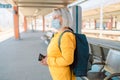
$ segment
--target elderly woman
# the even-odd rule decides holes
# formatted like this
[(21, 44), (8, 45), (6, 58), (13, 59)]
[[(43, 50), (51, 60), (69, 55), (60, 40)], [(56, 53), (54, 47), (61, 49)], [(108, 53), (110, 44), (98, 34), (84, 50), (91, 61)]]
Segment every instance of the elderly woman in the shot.
[(44, 65), (48, 65), (50, 73), (53, 79), (54, 80), (76, 80), (76, 79), (71, 70), (70, 71), (70, 66), (68, 65), (72, 64), (72, 63), (74, 59), (74, 51), (76, 46), (76, 42), (75, 37), (72, 33), (68, 32), (65, 33), (62, 37), (60, 46), (61, 50), (59, 49), (58, 45), (58, 41), (61, 33), (66, 30), (70, 27), (71, 27), (71, 19), (70, 19), (71, 17), (69, 11), (65, 8), (60, 8), (62, 9), (55, 10), (53, 13), (52, 28), (55, 32), (54, 36), (51, 40), (48, 46), (47, 51), (47, 56), (40, 62)]

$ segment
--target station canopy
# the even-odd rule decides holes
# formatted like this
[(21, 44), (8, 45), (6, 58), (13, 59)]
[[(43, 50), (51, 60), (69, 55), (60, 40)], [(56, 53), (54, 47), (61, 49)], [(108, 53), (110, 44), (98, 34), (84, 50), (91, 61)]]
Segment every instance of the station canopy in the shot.
[(18, 6), (20, 12), (25, 16), (34, 16), (45, 15), (53, 11), (53, 9), (60, 8), (67, 6), (67, 5), (72, 3), (76, 0), (7, 0), (5, 1), (13, 5), (14, 6)]
[(12, 4), (14, 6), (18, 6), (20, 12), (25, 16), (34, 16), (38, 17), (40, 15), (46, 15), (53, 11), (53, 9), (65, 7), (70, 4), (81, 1), (85, 2), (81, 4), (82, 3), (78, 4), (78, 5), (82, 7), (83, 13), (83, 17), (87, 17), (93, 15), (96, 17), (98, 17), (100, 13), (100, 6), (103, 5), (104, 10), (103, 8), (104, 17), (107, 13), (107, 15), (111, 15), (116, 16), (120, 14), (120, 0), (4, 0), (8, 3)]

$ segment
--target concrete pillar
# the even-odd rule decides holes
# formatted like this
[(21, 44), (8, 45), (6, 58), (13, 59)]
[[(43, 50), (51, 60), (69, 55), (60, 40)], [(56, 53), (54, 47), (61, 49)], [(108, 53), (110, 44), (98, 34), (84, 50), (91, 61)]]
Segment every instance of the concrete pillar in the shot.
[(82, 29), (86, 28), (85, 27), (85, 21), (82, 21)]
[(100, 11), (100, 28), (98, 29), (103, 30), (103, 4), (101, 4)]
[(14, 33), (15, 39), (20, 39), (19, 28), (19, 17), (18, 10), (18, 6), (15, 6), (13, 7), (14, 11)]
[(27, 21), (25, 16), (24, 18), (24, 32), (28, 31), (27, 30)]
[(35, 27), (35, 31), (36, 29), (36, 16), (34, 19)]
[(34, 33), (34, 26), (33, 21), (33, 17), (31, 17), (31, 28)]
[(110, 30), (112, 30), (113, 24), (113, 17), (112, 15), (110, 21), (111, 19), (111, 23)]
[(89, 18), (89, 25), (88, 29), (92, 28), (91, 27), (91, 20)]
[(115, 27), (117, 30), (117, 20), (115, 20)]
[(113, 16), (113, 28), (116, 28), (116, 16)]
[(44, 16), (42, 16), (43, 24), (43, 33), (45, 30), (45, 20)]
[(94, 19), (94, 24), (96, 30), (96, 19)]
[(107, 25), (108, 30), (112, 30), (113, 22), (113, 18), (112, 15)]

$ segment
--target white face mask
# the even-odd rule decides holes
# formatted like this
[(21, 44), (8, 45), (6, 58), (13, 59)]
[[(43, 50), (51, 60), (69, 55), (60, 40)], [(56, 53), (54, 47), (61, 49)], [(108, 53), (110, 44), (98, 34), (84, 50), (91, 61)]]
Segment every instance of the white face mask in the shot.
[(52, 27), (56, 29), (60, 29), (61, 26), (60, 23), (59, 19), (56, 19), (52, 20)]

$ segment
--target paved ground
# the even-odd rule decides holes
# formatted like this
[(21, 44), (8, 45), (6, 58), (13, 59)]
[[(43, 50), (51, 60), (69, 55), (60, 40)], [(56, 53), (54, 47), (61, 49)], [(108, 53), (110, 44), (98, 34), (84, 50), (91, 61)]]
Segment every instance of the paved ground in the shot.
[(2, 42), (0, 42), (0, 80), (51, 80), (51, 77), (49, 73), (48, 67), (42, 66), (44, 65), (39, 64), (38, 60), (38, 56), (39, 52), (43, 53), (47, 53), (46, 52), (47, 45), (40, 39), (41, 34), (42, 35), (44, 34), (41, 32), (28, 32), (26, 33), (22, 33), (21, 36), (21, 40), (15, 40), (13, 37), (6, 40)]
[[(29, 32), (23, 33), (21, 33), (21, 40), (16, 40), (12, 37), (4, 41), (1, 41), (0, 44), (0, 80), (52, 80), (50, 75), (49, 72), (48, 67), (42, 65), (38, 62), (38, 58), (39, 52), (44, 53), (45, 55), (47, 47), (47, 46), (41, 38), (40, 37), (44, 34), (41, 32), (37, 32), (39, 31), (34, 32), (30, 31)], [(95, 39), (89, 39), (88, 41), (92, 43), (97, 44), (102, 46), (113, 47), (117, 49), (119, 49), (120, 44), (119, 46), (118, 42), (115, 42), (113, 45), (113, 42), (111, 42)]]

